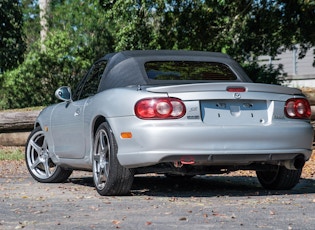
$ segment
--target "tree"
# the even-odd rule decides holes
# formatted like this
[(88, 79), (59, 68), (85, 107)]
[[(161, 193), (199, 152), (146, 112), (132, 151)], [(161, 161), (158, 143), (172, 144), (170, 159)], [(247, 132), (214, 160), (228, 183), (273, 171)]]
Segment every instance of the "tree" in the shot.
[(69, 32), (70, 39), (74, 41), (74, 45), (73, 49), (79, 49), (81, 57), (83, 57), (93, 61), (104, 55), (105, 53), (113, 51), (113, 41), (112, 36), (109, 32), (108, 28), (110, 25), (104, 16), (104, 12), (97, 0), (91, 0), (87, 1), (81, 0), (57, 0), (51, 2), (48, 24), (49, 24), (49, 30), (65, 30)]
[(315, 45), (315, 1), (311, 0), (281, 0), (279, 4), (281, 7), (281, 11), (284, 16), (282, 21), (282, 27), (279, 28), (282, 39), (283, 37), (285, 47), (291, 49), (294, 47), (291, 45), (299, 44), (302, 48), (300, 55), (300, 58), (304, 57), (307, 50)]
[[(304, 55), (309, 48), (315, 45), (314, 33), (315, 29), (315, 5), (314, 1), (272, 0), (260, 0), (256, 1), (248, 0), (189, 0), (185, 1), (175, 0), (164, 0), (152, 1), (148, 0), (128, 1), (118, 0), (114, 1), (102, 0), (99, 2), (105, 10), (109, 21), (113, 24), (112, 31), (117, 50), (132, 49), (185, 49), (215, 51), (227, 53), (239, 62), (246, 63), (246, 67), (252, 70), (252, 67), (260, 68), (259, 72), (270, 71), (270, 66), (257, 66), (257, 57), (261, 55), (269, 55), (273, 57), (287, 49), (291, 49), (297, 42), (303, 48), (300, 57)], [(277, 72), (279, 75), (282, 71), (280, 65), (269, 76), (273, 78)], [(270, 79), (266, 82), (276, 82), (277, 79)], [(264, 79), (252, 77), (254, 79)], [(254, 64), (251, 68), (250, 63)]]
[[(17, 68), (0, 75), (0, 79), (3, 79), (0, 98), (0, 108), (18, 108), (30, 106), (47, 105), (56, 102), (54, 96), (54, 92), (60, 85), (69, 85), (74, 87), (78, 81), (82, 78), (86, 70), (88, 70), (92, 62), (106, 53), (111, 51), (111, 38), (106, 29), (106, 23), (105, 19), (102, 15), (103, 11), (98, 9), (98, 2), (94, 1), (72, 1), (52, 1), (47, 18), (49, 29), (46, 37), (42, 42), (39, 35), (40, 27), (37, 27), (32, 30), (28, 41), (32, 41), (36, 31), (38, 37), (36, 41), (29, 45), (29, 49), (24, 62)], [(29, 21), (35, 21), (39, 23), (39, 18), (38, 9), (29, 3), (28, 6), (32, 8), (27, 15)], [(44, 44), (45, 50), (40, 49)]]
[(48, 31), (48, 27), (47, 18), (49, 12), (49, 8), (50, 0), (39, 0), (40, 18), (40, 23), (41, 27), (40, 34), (41, 47), (41, 51), (45, 51), (45, 47), (44, 43), (46, 39)]
[[(0, 75), (0, 84), (2, 93), (0, 107), (21, 107), (29, 105), (44, 105), (54, 102), (53, 96), (53, 90), (61, 84), (67, 84), (74, 85), (82, 75), (82, 69), (86, 69), (94, 61), (106, 53), (115, 51), (141, 49), (181, 49), (215, 51), (227, 53), (243, 65), (251, 76), (254, 81), (274, 84), (280, 82), (278, 76), (282, 74), (281, 67), (261, 66), (257, 65), (257, 57), (261, 55), (269, 55), (273, 57), (297, 43), (303, 48), (300, 54), (301, 59), (309, 48), (315, 45), (315, 2), (310, 0), (190, 0), (183, 1), (179, 0), (58, 0), (51, 1), (18, 0), (13, 3), (22, 6), (16, 2), (21, 2), (23, 7), (24, 23), (24, 30), (26, 35), (27, 51), (25, 61), (17, 68)], [(41, 41), (47, 47), (42, 53), (40, 47), (40, 34), (41, 28), (40, 19), (47, 19), (47, 37)], [(10, 18), (14, 21), (20, 17), (12, 18), (13, 12), (6, 16), (3, 12), (11, 12), (8, 6), (13, 1), (2, 1), (6, 8), (1, 6), (1, 17)], [(48, 10), (45, 17), (41, 17), (38, 3), (49, 2), (44, 8)], [(13, 57), (21, 58), (9, 63), (18, 63), (22, 58), (14, 53)], [(11, 29), (10, 34), (18, 34), (19, 30)], [(0, 62), (8, 61), (1, 57)], [(23, 50), (17, 48), (13, 53)], [(42, 95), (47, 95), (41, 100)], [(9, 41), (18, 41), (13, 39)]]
[(5, 80), (2, 85), (2, 93), (0, 96), (0, 108), (4, 109), (11, 108), (22, 108), (32, 106), (48, 105), (57, 102), (53, 95), (55, 90), (60, 86), (65, 85), (75, 86), (91, 65), (91, 61), (80, 57), (80, 50), (72, 49), (74, 45), (74, 41), (70, 39), (68, 31), (55, 31), (53, 33), (49, 33), (44, 43), (45, 49), (44, 53), (40, 51), (41, 43), (38, 42), (32, 46), (37, 49), (35, 49), (28, 52), (23, 63), (18, 68), (6, 72), (2, 75)]
[(25, 42), (27, 46), (27, 51), (25, 52), (29, 52), (33, 47), (33, 44), (36, 44), (39, 38), (41, 28), (40, 24), (40, 20), (39, 13), (40, 12), (39, 7), (36, 1), (32, 0), (22, 0), (21, 3), (22, 7), (23, 19), (23, 29), (25, 36)]
[(107, 22), (108, 27), (107, 27), (113, 39), (113, 47), (115, 51), (124, 50), (144, 49), (148, 49), (154, 46), (152, 43), (154, 43), (153, 35), (152, 31), (153, 27), (151, 23), (153, 19), (152, 14), (153, 7), (155, 3), (151, 1), (139, 1), (127, 0), (105, 1), (100, 0), (100, 4), (104, 11), (105, 18)]
[(249, 15), (244, 32), (242, 35), (242, 46), (245, 52), (254, 54), (255, 56), (264, 55), (269, 55), (273, 57), (287, 49), (292, 49), (296, 44), (300, 44), (302, 48), (300, 55), (301, 59), (303, 57), (308, 49), (315, 45), (315, 3), (311, 1), (281, 0), (261, 0), (252, 4), (252, 9)]
[(23, 29), (23, 24), (21, 8), (20, 4), (18, 0), (0, 0), (0, 22), (1, 20), (0, 29), (0, 73), (13, 68), (23, 61), (23, 55), (26, 48), (23, 38), (24, 38)]
[(315, 44), (315, 9), (314, 1), (272, 0), (260, 0), (256, 1), (248, 0), (189, 0), (185, 1), (175, 0), (161, 0), (153, 1), (149, 0), (127, 1), (120, 0), (112, 1), (100, 0), (100, 4), (105, 9), (108, 20), (112, 23), (112, 33), (115, 39), (116, 50), (125, 49), (153, 48), (172, 49), (191, 49), (221, 51), (244, 58), (244, 56), (268, 54), (273, 56), (281, 52), (280, 47), (290, 48), (292, 44), (301, 43), (307, 48)]

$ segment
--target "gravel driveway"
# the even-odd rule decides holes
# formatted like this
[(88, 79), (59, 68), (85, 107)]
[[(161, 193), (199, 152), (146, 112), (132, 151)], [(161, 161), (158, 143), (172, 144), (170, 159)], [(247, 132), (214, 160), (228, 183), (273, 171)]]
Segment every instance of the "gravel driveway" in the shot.
[(42, 184), (34, 181), (25, 170), (24, 164), (20, 163), (11, 168), (15, 173), (9, 173), (10, 169), (7, 164), (6, 174), (0, 172), (0, 229), (153, 229), (304, 229), (315, 229), (315, 178), (303, 178), (294, 190), (286, 191), (276, 191), (270, 192), (262, 189), (257, 181), (256, 177), (238, 174), (234, 176), (223, 175), (219, 176), (203, 176), (185, 180), (177, 180), (155, 175), (136, 176), (130, 195), (119, 197), (100, 197), (95, 190), (90, 173), (84, 172), (74, 172), (67, 183), (57, 184)]

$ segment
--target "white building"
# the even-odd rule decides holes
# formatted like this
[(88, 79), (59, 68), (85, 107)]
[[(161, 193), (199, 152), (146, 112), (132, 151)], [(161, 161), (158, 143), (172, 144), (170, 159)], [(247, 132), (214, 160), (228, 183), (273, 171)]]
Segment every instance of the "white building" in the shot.
[(298, 59), (298, 55), (299, 51), (298, 48), (292, 51), (288, 50), (279, 55), (273, 60), (268, 56), (262, 56), (258, 59), (264, 64), (271, 64), (276, 66), (282, 63), (284, 72), (288, 75), (285, 77), (285, 81), (283, 84), (287, 86), (300, 88), (305, 87), (315, 87), (315, 67), (313, 67), (314, 55), (314, 47), (306, 52), (306, 56), (302, 59)]

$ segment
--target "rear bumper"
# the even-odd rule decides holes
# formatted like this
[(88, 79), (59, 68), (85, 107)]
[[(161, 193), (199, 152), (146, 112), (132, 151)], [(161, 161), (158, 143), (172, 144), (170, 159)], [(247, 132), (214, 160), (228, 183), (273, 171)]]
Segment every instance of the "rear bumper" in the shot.
[[(268, 162), (292, 160), (298, 155), (302, 154), (307, 161), (312, 153), (313, 129), (309, 123), (304, 121), (280, 122), (276, 124), (256, 126), (208, 126), (201, 122), (169, 121), (145, 121), (132, 117), (126, 118), (117, 118), (109, 120), (118, 144), (118, 159), (122, 166), (133, 168), (153, 165), (163, 162), (170, 162), (194, 158), (195, 164), (204, 165), (227, 165), (249, 164), (253, 162)], [(124, 139), (120, 137), (120, 132), (132, 132), (132, 138)]]
[(149, 166), (164, 162), (194, 162), (186, 164), (199, 165), (211, 165), (216, 166), (223, 165), (221, 166), (234, 165), (248, 165), (254, 163), (259, 163), (274, 164), (277, 162), (293, 161), (296, 157), (302, 154), (307, 161), (310, 157), (312, 152), (313, 151), (305, 149), (293, 149), (291, 150), (281, 150), (277, 151), (265, 150), (251, 150), (249, 154), (244, 154), (244, 151), (236, 152), (238, 151), (219, 152), (221, 151), (212, 151), (209, 155), (209, 151), (204, 153), (196, 152), (191, 152), (187, 153), (183, 152), (179, 153), (169, 152), (133, 152), (126, 154), (120, 154), (118, 157), (120, 162), (124, 167), (131, 168), (135, 168)]

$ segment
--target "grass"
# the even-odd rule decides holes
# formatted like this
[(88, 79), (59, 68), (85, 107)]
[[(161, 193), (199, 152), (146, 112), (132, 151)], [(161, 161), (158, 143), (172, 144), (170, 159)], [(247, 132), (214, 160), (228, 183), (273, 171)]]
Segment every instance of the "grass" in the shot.
[(23, 160), (24, 158), (24, 148), (22, 147), (0, 147), (0, 161), (7, 160)]

